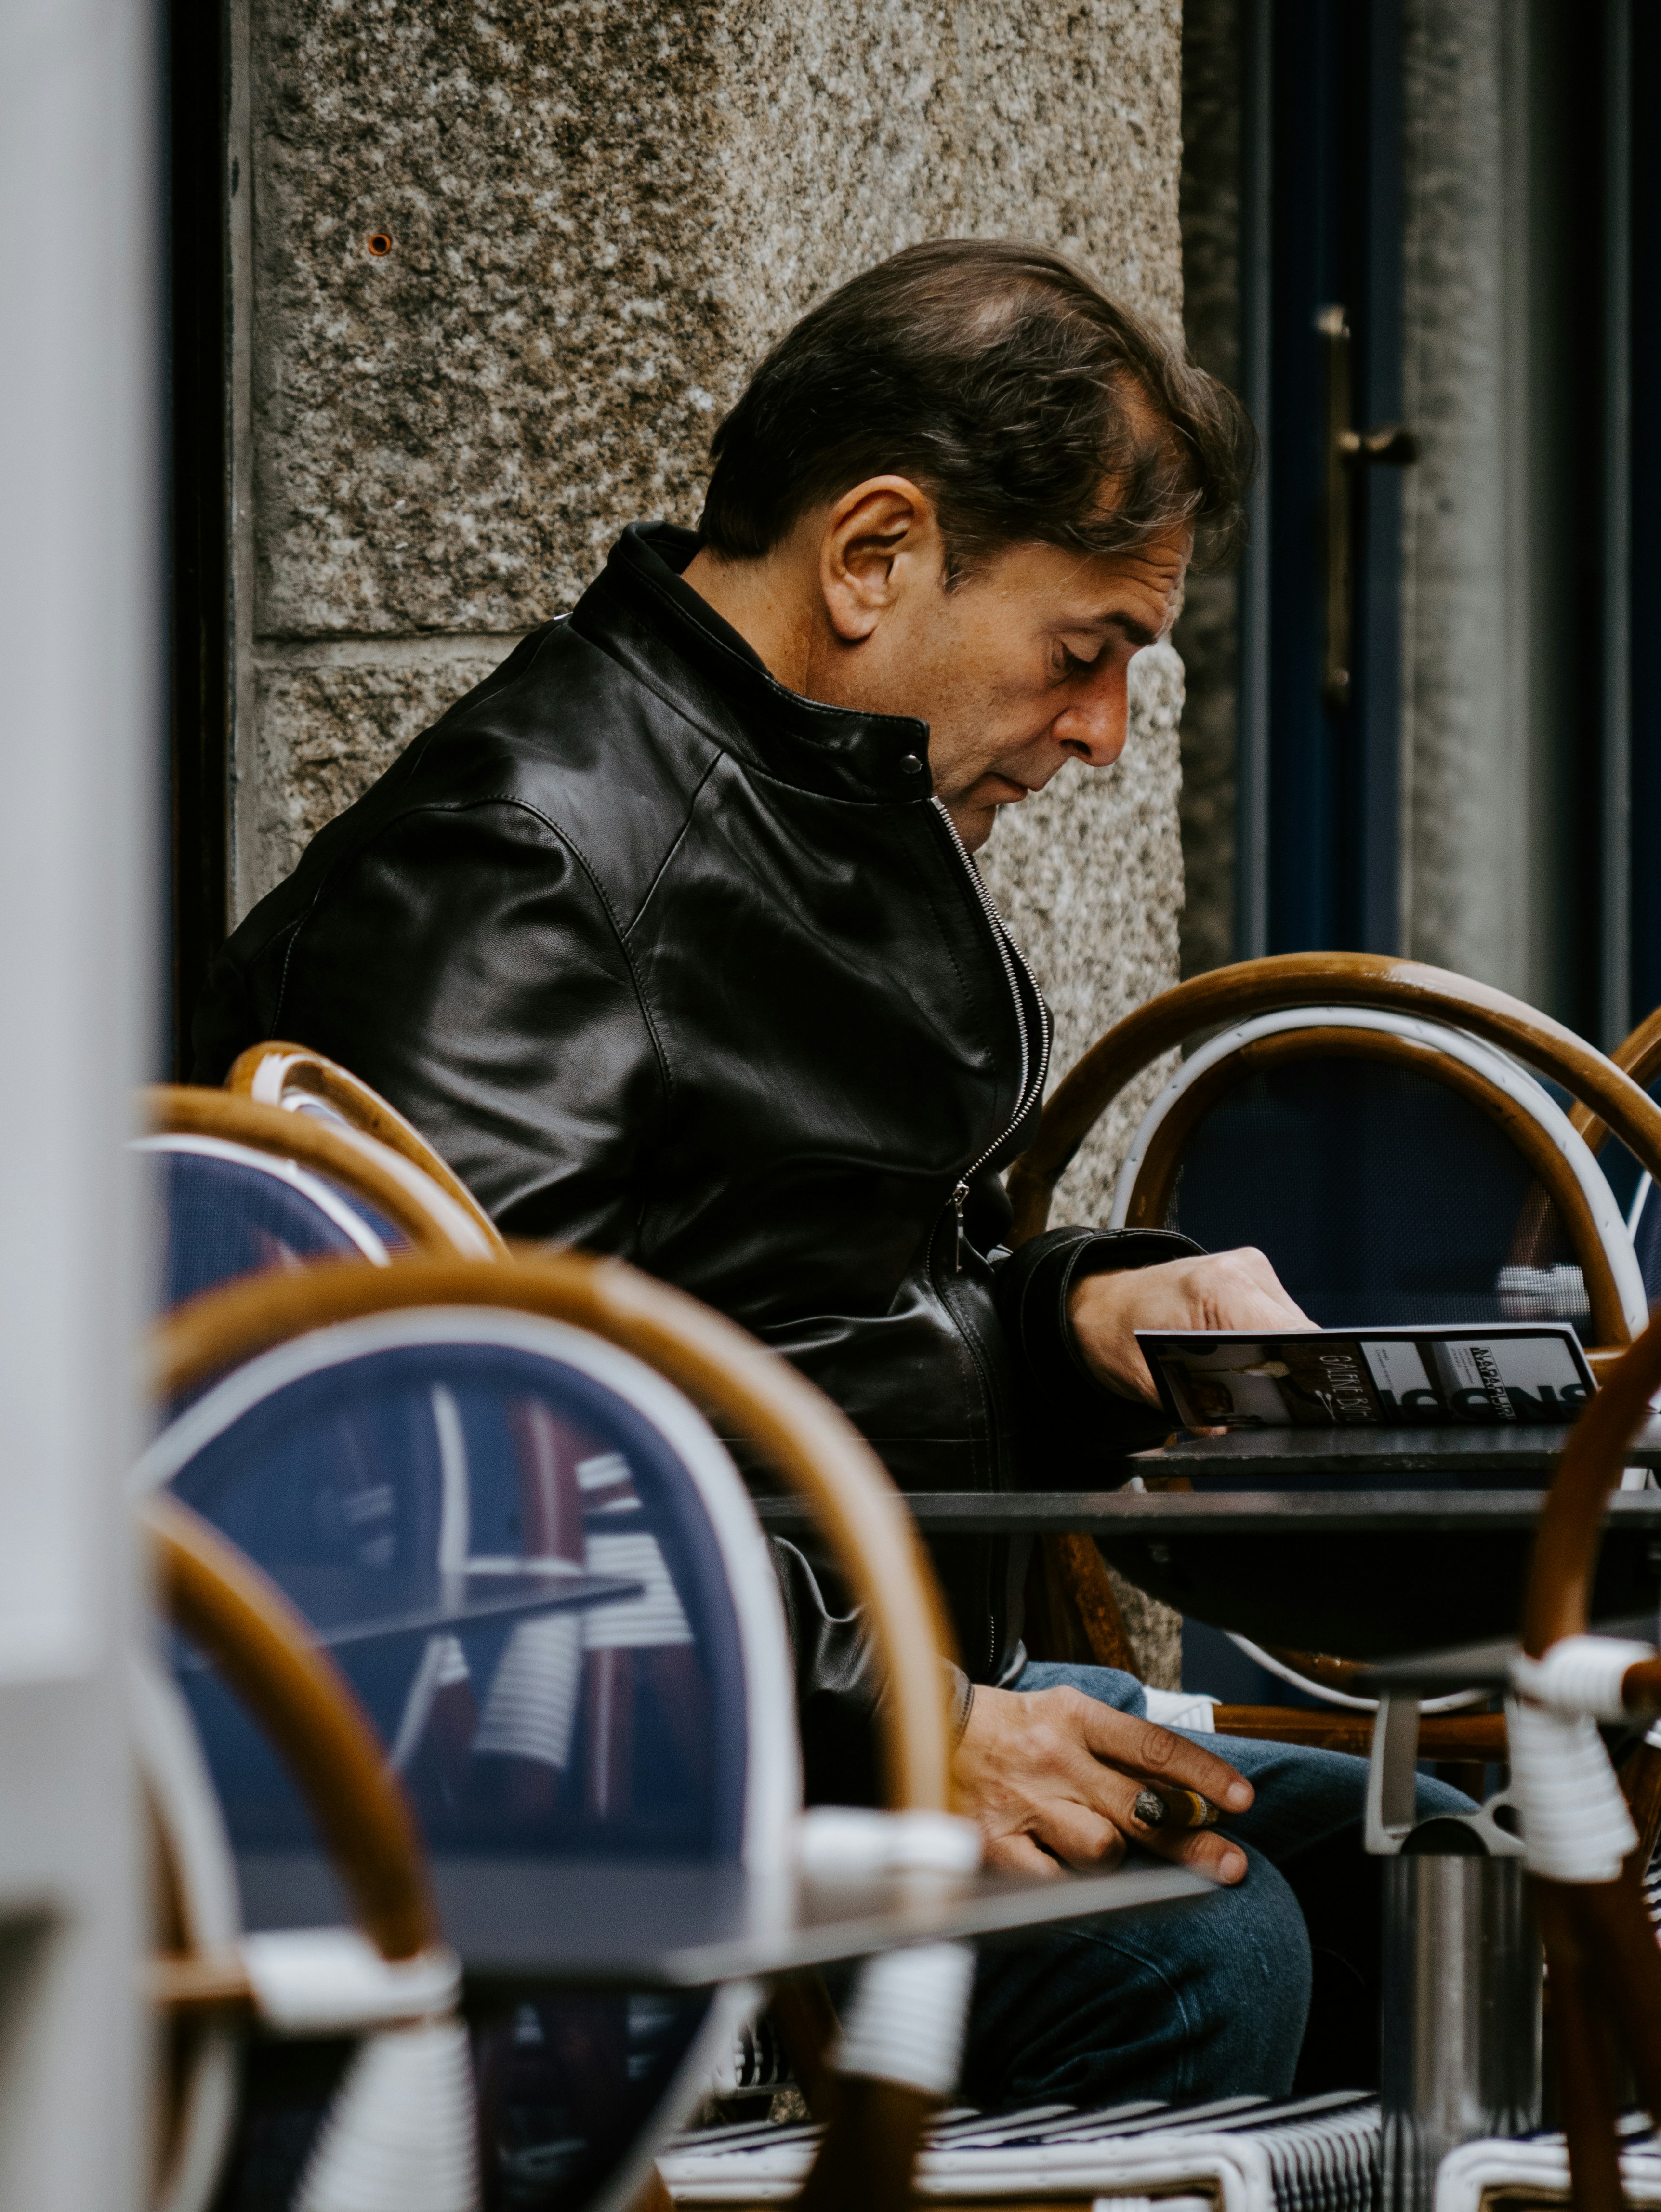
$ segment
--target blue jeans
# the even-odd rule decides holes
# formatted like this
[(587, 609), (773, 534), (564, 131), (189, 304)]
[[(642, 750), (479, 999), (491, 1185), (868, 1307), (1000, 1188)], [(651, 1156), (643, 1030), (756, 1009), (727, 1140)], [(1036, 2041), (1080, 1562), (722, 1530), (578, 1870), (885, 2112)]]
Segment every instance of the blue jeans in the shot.
[[(1360, 1757), (1248, 1739), (1195, 1735), (1254, 1784), (1255, 1803), (1227, 1825), (1249, 1859), (1242, 1882), (1198, 1899), (1128, 1911), (1019, 1944), (983, 1948), (977, 1970), (962, 2082), (966, 2099), (986, 2106), (1062, 2100), (1087, 2106), (1145, 2097), (1182, 2102), (1255, 2092), (1276, 2099), (1300, 2088), (1369, 2085), (1376, 2068), (1379, 1866), (1360, 1849), (1366, 1765)], [(1067, 1685), (1121, 1711), (1145, 1715), (1141, 1685), (1119, 1670), (1033, 1662), (1013, 1686), (1024, 1693)], [(1418, 1814), (1469, 1810), (1469, 1801), (1444, 1784), (1421, 1778)], [(1308, 2026), (1311, 2057), (1299, 2074)]]

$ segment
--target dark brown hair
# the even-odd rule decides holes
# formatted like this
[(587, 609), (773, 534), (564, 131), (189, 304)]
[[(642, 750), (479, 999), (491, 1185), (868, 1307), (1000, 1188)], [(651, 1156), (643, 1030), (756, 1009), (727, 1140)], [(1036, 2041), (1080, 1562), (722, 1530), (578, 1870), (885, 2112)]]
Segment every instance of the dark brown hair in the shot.
[(942, 240), (911, 246), (850, 281), (816, 307), (769, 352), (711, 441), (713, 471), (699, 528), (718, 556), (756, 559), (778, 544), (804, 513), (875, 474), (910, 476), (936, 500), (952, 580), (983, 553), (1028, 539), (1098, 553), (1127, 550), (1185, 520), (1202, 529), (1214, 550), (1238, 538), (1256, 453), (1256, 434), (1238, 400), (1145, 321), (1109, 297), (1090, 274), (1049, 247), (1015, 240)]

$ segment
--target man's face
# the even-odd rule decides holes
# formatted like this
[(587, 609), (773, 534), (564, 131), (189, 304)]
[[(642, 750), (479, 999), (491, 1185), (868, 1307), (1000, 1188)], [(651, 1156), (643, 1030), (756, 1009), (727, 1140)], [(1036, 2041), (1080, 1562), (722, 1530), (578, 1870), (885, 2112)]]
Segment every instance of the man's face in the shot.
[(954, 589), (913, 587), (899, 593), (845, 674), (841, 703), (923, 719), (930, 726), (929, 762), (935, 789), (970, 851), (985, 844), (1001, 806), (1018, 804), (1048, 783), (1070, 757), (1102, 767), (1117, 759), (1127, 738), (1129, 661), (1137, 651), (1166, 635), (1179, 610), (1192, 538), (1183, 527), (1129, 553), (1090, 556), (1032, 542), (1019, 543), (979, 562)]

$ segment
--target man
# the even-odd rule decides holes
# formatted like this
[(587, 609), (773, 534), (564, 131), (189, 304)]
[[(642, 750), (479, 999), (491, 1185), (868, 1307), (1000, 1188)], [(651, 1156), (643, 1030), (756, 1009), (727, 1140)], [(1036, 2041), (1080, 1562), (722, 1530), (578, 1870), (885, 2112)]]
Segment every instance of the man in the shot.
[[(1063, 1455), (1076, 1473), (1160, 1433), (1136, 1327), (1280, 1328), (1303, 1321), (1257, 1253), (1206, 1256), (1178, 1236), (1060, 1229), (1008, 1255), (1001, 1172), (1029, 1141), (1046, 1080), (1048, 1018), (970, 860), (996, 820), (1072, 762), (1105, 767), (1125, 744), (1128, 662), (1175, 619), (1196, 530), (1235, 519), (1253, 441), (1238, 404), (1058, 255), (1009, 241), (915, 246), (842, 289), (780, 342), (719, 430), (700, 532), (633, 526), (570, 616), (537, 632), (334, 823), (231, 939), (198, 1021), (198, 1079), (215, 1082), (250, 1041), (290, 1036), (341, 1059), (410, 1115), (509, 1232), (617, 1253), (717, 1306), (792, 1359), (850, 1413), (905, 1489), (1008, 1488)], [(957, 1778), (996, 1863), (1027, 1869), (1114, 1861), (1130, 1844), (1206, 1869), (1223, 1887), (1202, 1905), (1050, 1939), (983, 1966), (967, 2074), (979, 2096), (1285, 2091), (1299, 2056), (1311, 1974), (1304, 1919), (1272, 1859), (1307, 1857), (1358, 1816), (1360, 1762), (1248, 1745), (1229, 1766), (1198, 1741), (1151, 1726), (1129, 1676), (1028, 1666), (1019, 1638), (1025, 1545), (975, 1536), (931, 1545), (964, 1656)], [(807, 1556), (778, 1545), (812, 1795), (842, 1799), (867, 1790), (873, 1680), (857, 1622), (836, 1613)], [(1145, 1782), (1189, 1784), (1238, 1816), (1232, 1829), (1171, 1837), (1138, 1814)]]

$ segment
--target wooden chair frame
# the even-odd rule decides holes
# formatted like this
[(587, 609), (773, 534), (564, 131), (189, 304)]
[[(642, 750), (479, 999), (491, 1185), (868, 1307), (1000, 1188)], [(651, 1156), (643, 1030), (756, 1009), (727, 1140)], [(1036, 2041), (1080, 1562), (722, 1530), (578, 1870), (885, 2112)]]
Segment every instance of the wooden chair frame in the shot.
[[(1601, 1223), (1594, 1208), (1598, 1175), (1591, 1155), (1546, 1094), (1540, 1093), (1540, 1111), (1519, 1092), (1523, 1081), (1487, 1049), (1440, 1024), (1366, 1025), (1396, 1018), (1365, 1009), (1355, 1024), (1287, 1015), (1287, 1027), (1253, 1035), (1254, 1023), (1213, 1042), (1217, 1056), (1194, 1075), (1195, 1062), (1183, 1071), (1179, 1093), (1163, 1114), (1156, 1099), (1134, 1142), (1116, 1194), (1111, 1226), (1164, 1226), (1189, 1138), (1216, 1103), (1244, 1074), (1265, 1072), (1312, 1058), (1358, 1060), (1409, 1070), (1457, 1092), (1500, 1128), (1525, 1161), (1538, 1186), (1518, 1221), (1512, 1257), (1530, 1264), (1552, 1205), (1563, 1221), (1586, 1285), (1593, 1331), (1602, 1346), (1621, 1348), (1647, 1318), (1635, 1260), (1619, 1280), (1609, 1239), (1625, 1244), (1624, 1229), (1610, 1196)], [(1570, 1149), (1554, 1140), (1555, 1120)]]
[[(1158, 1110), (1176, 1084), (1155, 1099), (1132, 1142), (1115, 1194), (1111, 1226), (1163, 1226), (1189, 1139), (1217, 1100), (1244, 1073), (1272, 1069), (1307, 1057), (1353, 1058), (1411, 1069), (1466, 1097), (1513, 1142), (1536, 1178), (1518, 1224), (1512, 1257), (1530, 1263), (1553, 1205), (1563, 1219), (1585, 1281), (1593, 1328), (1612, 1358), (1644, 1322), (1643, 1291), (1634, 1262), (1618, 1282), (1604, 1231), (1621, 1231), (1609, 1198), (1600, 1225), (1588, 1186), (1597, 1179), (1589, 1147), (1582, 1152), (1583, 1175), (1555, 1138), (1559, 1109), (1546, 1097), (1543, 1111), (1533, 1110), (1508, 1064), (1486, 1047), (1447, 1027), (1366, 1009), (1348, 1022), (1323, 1021), (1319, 1008), (1258, 1018), (1220, 1036), (1182, 1073), (1179, 1093), (1163, 1114)], [(1220, 1707), (1218, 1732), (1306, 1742), (1366, 1754), (1370, 1746), (1370, 1715), (1300, 1717), (1295, 1707)], [(1425, 1715), (1426, 1754), (1469, 1765), (1506, 1757), (1504, 1715)], [(1305, 1688), (1348, 1697), (1354, 1665), (1346, 1660), (1276, 1649), (1267, 1655)], [(1264, 1031), (1259, 1024), (1277, 1020), (1287, 1025)]]
[[(1609, 2027), (1615, 2027), (1635, 2081), (1640, 2104), (1661, 2113), (1661, 1950), (1644, 1904), (1641, 1883), (1654, 1833), (1651, 1826), (1614, 1881), (1567, 1884), (1530, 1875), (1549, 1972), (1562, 2120), (1568, 2146), (1573, 2203), (1579, 2212), (1620, 2212), (1623, 2201), (1615, 2130), (1617, 2094)], [(1564, 1637), (1585, 1634), (1604, 1508), (1619, 1483), (1627, 1445), (1649, 1413), (1651, 1396), (1661, 1382), (1661, 1317), (1657, 1318), (1603, 1378), (1601, 1389), (1576, 1425), (1559, 1466), (1536, 1534), (1523, 1624), (1523, 1650), (1536, 1660)], [(1661, 1702), (1661, 1661), (1629, 1668), (1623, 1684), (1628, 1704)]]
[[(1360, 952), (1276, 955), (1208, 972), (1159, 995), (1119, 1022), (1082, 1056), (1047, 1101), (1034, 1142), (1011, 1170), (1007, 1186), (1013, 1209), (1013, 1242), (1024, 1242), (1046, 1227), (1056, 1184), (1096, 1123), (1129, 1081), (1196, 1032), (1285, 1011), (1336, 1006), (1377, 1010), (1465, 1031), (1558, 1082), (1580, 1102), (1569, 1121), (1595, 1152), (1602, 1126), (1615, 1129), (1648, 1170), (1661, 1176), (1661, 1110), (1630, 1076), (1562, 1025), (1505, 994), (1439, 968)], [(1123, 1664), (1123, 1629), (1104, 1565), (1095, 1545), (1049, 1535), (1043, 1540), (1051, 1577), (1066, 1589), (1085, 1625), (1099, 1664)], [(1170, 1185), (1158, 1196), (1162, 1164), (1150, 1180), (1147, 1211), (1162, 1223)], [(1610, 1282), (1599, 1282), (1595, 1319), (1615, 1322)], [(1267, 1734), (1262, 1717), (1283, 1709), (1250, 1708), (1250, 1723), (1235, 1732)], [(1661, 1015), (1656, 1016), (1652, 1050), (1661, 1065)], [(1235, 1710), (1219, 1708), (1220, 1732), (1234, 1726)], [(1611, 1345), (1624, 1345), (1629, 1334), (1623, 1311)], [(1096, 1632), (1103, 1619), (1117, 1625), (1117, 1642)], [(1427, 1730), (1445, 1731), (1447, 1717), (1425, 1722)], [(1588, 1275), (1589, 1295), (1601, 1271)], [(1303, 1655), (1276, 1654), (1298, 1663)]]
[(186, 1134), (216, 1139), (274, 1157), (294, 1160), (355, 1194), (397, 1227), (417, 1253), (432, 1259), (488, 1260), (506, 1255), (505, 1241), (471, 1200), (465, 1207), (421, 1167), (366, 1133), (222, 1091), (195, 1086), (156, 1085), (141, 1094), (147, 1133), (159, 1135)]
[[(1612, 1062), (1645, 1091), (1661, 1073), (1661, 1008), (1658, 1008), (1636, 1026), (1609, 1055)], [(1609, 1127), (1589, 1106), (1578, 1103), (1571, 1113), (1572, 1121), (1594, 1153), (1600, 1150), (1609, 1133)], [(1661, 1179), (1647, 1161), (1640, 1162), (1658, 1182)]]
[[(782, 1358), (705, 1305), (618, 1261), (564, 1252), (481, 1266), (410, 1258), (377, 1269), (332, 1261), (290, 1274), (249, 1278), (204, 1294), (169, 1316), (152, 1341), (151, 1387), (164, 1402), (295, 1336), (359, 1316), (423, 1307), (492, 1307), (537, 1313), (580, 1327), (642, 1358), (749, 1444), (809, 1501), (845, 1570), (893, 1689), (878, 1709), (887, 1801), (895, 1809), (950, 1810), (952, 1738), (943, 1662), (952, 1654), (952, 1632), (914, 1525), (880, 1463), (845, 1415)], [(830, 2123), (814, 2169), (796, 2203), (812, 2212), (843, 2206), (850, 2173), (873, 2212), (897, 2212), (910, 2203), (911, 2168), (933, 2103), (918, 2091), (887, 2081), (852, 2078), (818, 2084)], [(812, 1988), (794, 1992), (793, 2014), (810, 2050), (830, 2026)]]
[[(181, 1501), (161, 1493), (145, 1498), (137, 1509), (152, 1551), (160, 1595), (170, 1619), (204, 1650), (283, 1756), (344, 1877), (364, 1929), (386, 1960), (407, 1960), (441, 1943), (418, 1830), (403, 1790), (356, 1697), (300, 1613), (255, 1564)], [(187, 1957), (159, 1968), (156, 1991), (165, 2002), (182, 2004), (246, 2001), (248, 1990), (240, 1965)]]
[[(1102, 1114), (1132, 1078), (1196, 1031), (1285, 1009), (1339, 1004), (1384, 1010), (1467, 1030), (1555, 1080), (1622, 1139), (1646, 1169), (1661, 1181), (1661, 1109), (1628, 1073), (1567, 1028), (1502, 992), (1439, 969), (1389, 957), (1360, 953), (1281, 954), (1208, 972), (1157, 996), (1120, 1022), (1085, 1054), (1048, 1100), (1034, 1143), (1012, 1168), (1008, 1185), (1015, 1216), (1013, 1234), (1020, 1242), (1045, 1227), (1056, 1182)], [(1577, 1124), (1595, 1151), (1589, 1124)]]
[(488, 1241), (502, 1244), (493, 1221), (465, 1184), (412, 1124), (374, 1089), (346, 1068), (320, 1053), (287, 1042), (270, 1042), (252, 1045), (239, 1056), (225, 1079), (227, 1091), (292, 1114), (310, 1102), (327, 1108), (350, 1127), (368, 1135), (424, 1172), (469, 1215)]
[[(416, 1820), (355, 1693), (289, 1601), (249, 1559), (193, 1511), (172, 1497), (149, 1496), (138, 1505), (138, 1519), (150, 1547), (159, 1598), (167, 1615), (209, 1655), (221, 1675), (263, 1728), (298, 1784), (356, 1905), (359, 1923), (386, 1961), (413, 1959), (441, 1945)], [(235, 2098), (228, 2086), (204, 2100), (190, 2094), (192, 2069), (214, 2066), (218, 2052), (203, 2039), (235, 2036), (228, 2015), (252, 2014), (255, 1996), (238, 1949), (203, 1944), (188, 1905), (185, 1866), (191, 1852), (170, 1826), (167, 1792), (152, 1792), (166, 1947), (149, 1962), (149, 1997), (176, 2028), (173, 2065), (161, 2075), (166, 2107), (157, 2133), (161, 2202), (170, 2206), (200, 2206), (213, 2194), (229, 2141)], [(219, 2063), (234, 2070), (228, 2049)]]

